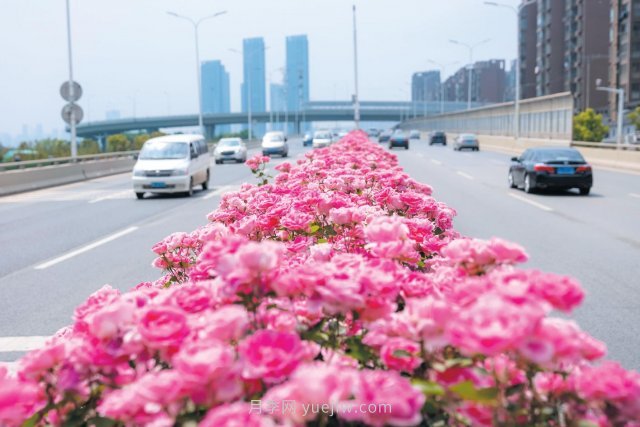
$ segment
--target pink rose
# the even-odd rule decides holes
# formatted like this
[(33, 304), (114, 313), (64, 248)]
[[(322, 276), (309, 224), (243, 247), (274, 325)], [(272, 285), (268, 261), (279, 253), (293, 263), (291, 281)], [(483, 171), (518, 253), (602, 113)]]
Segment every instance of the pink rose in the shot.
[(187, 319), (183, 312), (179, 309), (167, 306), (155, 306), (145, 310), (141, 317), (138, 329), (143, 339), (148, 346), (152, 348), (161, 349), (169, 347), (173, 348), (177, 348), (189, 333), (187, 326)]
[(421, 360), (419, 356), (420, 352), (420, 345), (404, 338), (395, 337), (388, 340), (382, 345), (380, 356), (384, 364), (390, 369), (407, 372), (411, 372), (417, 368), (420, 364)]
[(296, 367), (300, 363), (304, 350), (298, 335), (294, 333), (286, 333), (267, 330), (261, 330), (246, 338), (239, 344), (238, 348), (243, 369), (243, 377), (250, 379), (262, 379), (268, 383), (278, 382), (287, 377)]
[(254, 409), (249, 403), (241, 402), (237, 403), (222, 405), (210, 410), (205, 417), (199, 424), (200, 427), (275, 427), (274, 421), (266, 416), (261, 415), (260, 407)]

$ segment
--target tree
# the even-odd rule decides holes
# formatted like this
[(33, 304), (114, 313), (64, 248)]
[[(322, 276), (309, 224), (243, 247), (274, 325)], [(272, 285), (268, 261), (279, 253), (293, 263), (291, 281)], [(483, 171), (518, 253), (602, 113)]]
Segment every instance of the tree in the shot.
[(115, 134), (107, 137), (106, 142), (106, 151), (109, 152), (130, 151), (131, 147), (131, 143), (127, 135), (123, 134)]
[(86, 155), (97, 154), (100, 152), (100, 148), (98, 142), (92, 139), (83, 139), (79, 145), (78, 150), (78, 155)]
[(637, 130), (640, 130), (640, 107), (636, 107), (636, 109), (627, 115), (631, 123), (635, 126)]
[(142, 134), (139, 134), (134, 137), (133, 142), (133, 149), (136, 150), (140, 150), (145, 142), (151, 138), (151, 135), (150, 135), (146, 133)]
[(35, 142), (34, 148), (38, 153), (41, 156), (45, 158), (50, 157), (68, 157), (71, 155), (70, 142), (65, 140), (46, 138), (48, 139), (39, 140)]
[(609, 130), (609, 127), (603, 124), (602, 115), (600, 114), (596, 114), (594, 110), (589, 108), (574, 116), (573, 124), (573, 139), (577, 141), (594, 142), (601, 142), (607, 134)]

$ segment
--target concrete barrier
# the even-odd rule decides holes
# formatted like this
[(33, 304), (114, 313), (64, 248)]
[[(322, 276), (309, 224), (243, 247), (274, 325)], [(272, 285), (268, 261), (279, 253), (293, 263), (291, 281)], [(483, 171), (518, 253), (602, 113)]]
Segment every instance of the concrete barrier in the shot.
[(128, 158), (120, 158), (77, 163), (71, 163), (49, 166), (8, 171), (0, 173), (0, 196), (39, 189), (76, 182), (82, 181), (115, 174), (127, 172), (131, 171), (135, 163), (133, 156)]
[[(636, 173), (640, 173), (640, 151), (620, 150), (590, 147), (576, 146), (575, 148), (579, 150), (588, 162), (597, 167), (603, 167)], [(570, 141), (564, 140), (522, 138), (516, 143), (515, 138), (506, 136), (478, 135), (478, 137), (481, 149), (509, 154), (518, 155), (528, 148), (540, 146), (570, 146)], [(458, 135), (453, 133), (447, 133), (448, 140), (451, 142)]]

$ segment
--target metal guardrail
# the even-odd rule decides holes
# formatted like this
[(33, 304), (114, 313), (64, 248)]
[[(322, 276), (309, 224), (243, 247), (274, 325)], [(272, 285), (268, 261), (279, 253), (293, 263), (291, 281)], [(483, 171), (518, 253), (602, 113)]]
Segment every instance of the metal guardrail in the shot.
[(0, 163), (0, 172), (4, 171), (25, 169), (67, 164), (72, 163), (80, 163), (84, 162), (106, 160), (130, 157), (139, 153), (138, 149), (133, 151), (103, 153), (77, 156), (75, 160), (71, 157), (64, 157), (30, 160), (15, 162)]
[(617, 150), (618, 148), (622, 150), (635, 151), (640, 151), (640, 144), (629, 144), (627, 143), (618, 145), (614, 143), (595, 142), (572, 141), (570, 146), (579, 147), (584, 147), (604, 149), (613, 150)]

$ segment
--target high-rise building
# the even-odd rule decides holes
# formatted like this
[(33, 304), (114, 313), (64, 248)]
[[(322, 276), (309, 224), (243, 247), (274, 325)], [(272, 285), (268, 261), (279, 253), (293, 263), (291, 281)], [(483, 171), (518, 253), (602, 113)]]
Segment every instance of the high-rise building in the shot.
[(506, 77), (505, 60), (491, 59), (493, 60), (482, 61), (476, 62), (473, 67), (472, 101), (483, 103), (498, 103), (503, 101), (506, 84)]
[[(480, 61), (473, 64), (472, 68), (471, 103), (498, 103), (504, 101), (504, 96), (506, 84), (505, 60), (494, 60)], [(468, 87), (469, 77), (469, 71), (467, 67), (462, 67), (444, 82), (445, 101), (466, 102), (469, 97)]]
[(514, 101), (515, 97), (516, 68), (516, 61), (515, 59), (510, 62), (510, 66), (509, 70), (506, 74), (506, 78), (504, 96), (503, 100), (506, 102)]
[(537, 50), (537, 27), (538, 7), (536, 1), (531, 3), (526, 3), (520, 8), (519, 17), (519, 44), (520, 90), (521, 98), (532, 98), (536, 96), (536, 72)]
[(439, 70), (428, 70), (430, 71), (417, 72), (412, 75), (412, 94), (411, 96), (412, 102), (432, 102), (440, 100), (440, 92), (441, 78)]
[[(265, 50), (264, 39), (260, 37), (258, 38), (243, 39), (243, 80), (241, 93), (242, 97), (241, 103), (243, 112), (249, 112), (249, 104), (253, 113), (266, 111), (266, 80), (265, 57)], [(263, 135), (265, 131), (265, 123), (258, 123), (252, 126), (252, 132), (254, 137), (259, 137)]]
[(538, 0), (537, 13), (536, 56), (536, 66), (535, 70), (536, 76), (536, 96), (543, 96), (564, 91), (565, 83), (565, 75), (564, 71), (565, 63), (565, 0)]
[[(612, 0), (611, 21), (611, 30), (608, 86), (624, 88), (625, 92), (625, 109), (632, 110), (640, 105), (640, 0)], [(617, 119), (617, 98), (615, 93), (610, 93), (608, 101), (611, 119)]]
[(596, 79), (608, 80), (609, 37), (609, 25), (607, 25), (607, 18), (611, 12), (611, 0), (564, 0), (566, 6), (565, 19), (565, 79), (565, 90), (569, 90), (574, 94), (576, 111), (581, 111), (589, 108), (593, 108), (598, 111), (605, 111), (607, 107), (607, 93), (596, 90)]
[(607, 108), (606, 93), (596, 91), (595, 82), (597, 78), (607, 80), (607, 59), (609, 55), (609, 26), (605, 24), (605, 19), (610, 13), (610, 1), (616, 2), (625, 0), (537, 0), (530, 3), (523, 3), (520, 9), (519, 30), (519, 53), (521, 72), (521, 98), (546, 95), (566, 91), (572, 92), (575, 99), (575, 109), (580, 111), (590, 107), (602, 111)]
[[(286, 87), (285, 94), (289, 115), (292, 123), (302, 113), (310, 99), (309, 76), (309, 59), (308, 40), (306, 35), (295, 35), (286, 37), (286, 66), (285, 83)], [(305, 123), (299, 131), (306, 131), (309, 125)], [(296, 132), (292, 124), (288, 132)], [(297, 119), (303, 121), (303, 116)]]
[[(229, 75), (221, 61), (217, 60), (212, 61), (206, 61), (201, 64), (202, 94), (202, 108), (204, 114), (219, 113), (230, 113), (230, 86)], [(231, 128), (227, 125), (216, 126), (215, 133), (218, 135), (228, 133)]]

